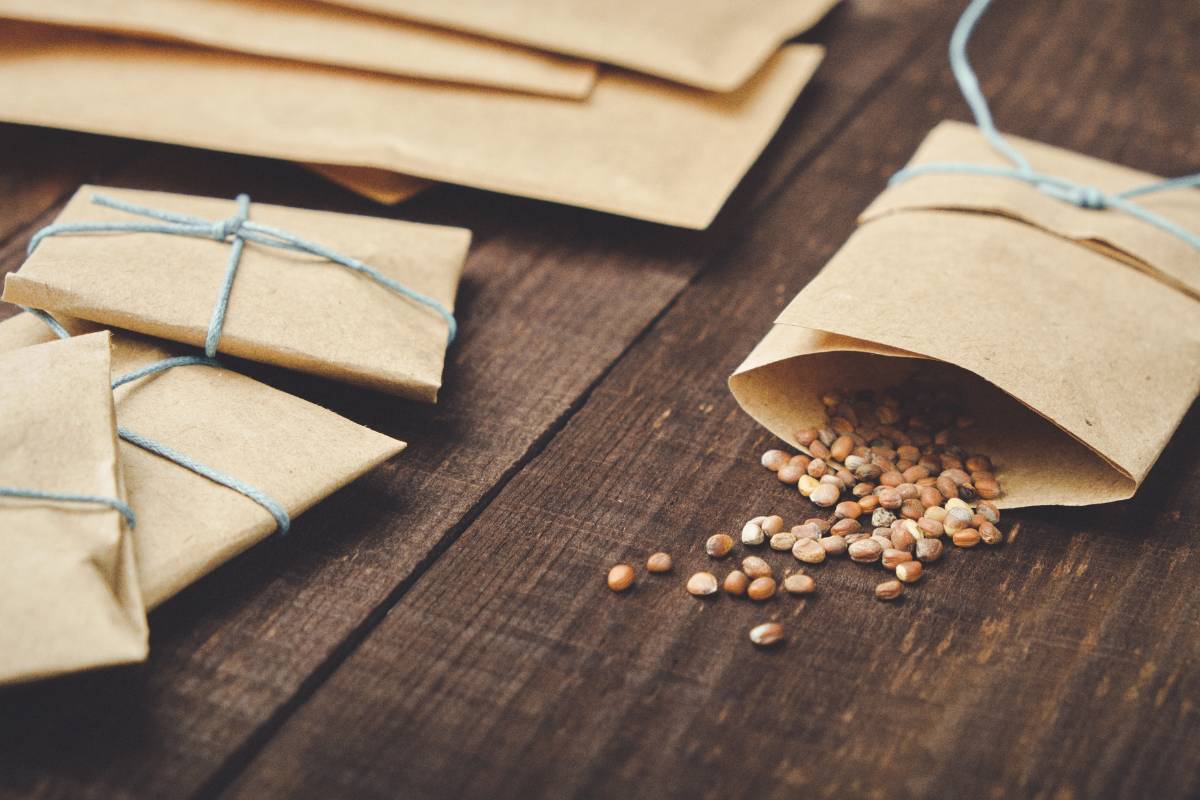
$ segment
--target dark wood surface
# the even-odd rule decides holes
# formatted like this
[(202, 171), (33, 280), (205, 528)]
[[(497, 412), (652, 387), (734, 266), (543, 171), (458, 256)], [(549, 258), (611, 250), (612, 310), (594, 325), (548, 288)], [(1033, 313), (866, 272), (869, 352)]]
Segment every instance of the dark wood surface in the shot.
[[(867, 594), (878, 573), (844, 562), (819, 567), (820, 594), (806, 601), (700, 603), (681, 592), (681, 578), (706, 562), (698, 547), (706, 534), (768, 510), (806, 516), (806, 501), (765, 478), (756, 457), (772, 438), (735, 407), (724, 379), (852, 230), (855, 217), (938, 119), (967, 117), (945, 65), (946, 40), (960, 4), (917, 0), (849, 0), (805, 40), (825, 42), (831, 53), (770, 147), (709, 232), (690, 232), (453, 187), (439, 187), (391, 212), (354, 197), (289, 164), (17, 127), (0, 127), (0, 266), (16, 269), (30, 232), (50, 219), (82, 180), (225, 196), (247, 190), (258, 200), (462, 225), (477, 232), (460, 298), (462, 336), (451, 351), (442, 405), (432, 408), (263, 368), (256, 375), (411, 443), (406, 453), (299, 518), (289, 538), (264, 543), (154, 612), (150, 662), (0, 693), (0, 795), (18, 797), (509, 797), (542, 796), (1191, 797), (1200, 793), (1200, 500), (1199, 415), (1192, 412), (1135, 501), (1101, 508), (1025, 510), (1015, 540), (995, 552), (952, 552), (901, 605), (882, 607)], [(1001, 0), (984, 22), (971, 51), (1003, 129), (1165, 175), (1196, 169), (1200, 146), (1200, 7), (1189, 1)], [(616, 597), (602, 585), (606, 567), (659, 549), (676, 554), (675, 574)], [(778, 652), (755, 652), (744, 635), (756, 620), (785, 619), (792, 639)]]

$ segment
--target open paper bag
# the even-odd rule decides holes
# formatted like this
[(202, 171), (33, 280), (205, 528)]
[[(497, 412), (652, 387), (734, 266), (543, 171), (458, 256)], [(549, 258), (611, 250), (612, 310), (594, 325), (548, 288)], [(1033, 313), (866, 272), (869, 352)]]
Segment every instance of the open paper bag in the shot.
[[(33, 680), (90, 668), (142, 661), (147, 655), (147, 621), (135, 570), (134, 547), (123, 515), (115, 509), (98, 504), (0, 497), (0, 597), (0, 684)], [(110, 376), (109, 333), (99, 333), (61, 342), (55, 341), (0, 356), (0, 476), (0, 485), (20, 489), (122, 500), (125, 496), (118, 459)]]
[[(785, 309), (772, 329), (730, 379), (730, 388), (746, 412), (795, 446), (795, 432), (824, 418), (817, 393), (828, 388), (877, 388), (896, 384), (914, 370), (933, 371), (963, 390), (978, 423), (963, 443), (990, 454), (1005, 492), (998, 502), (1001, 506), (1084, 505), (1132, 497), (1197, 396), (1200, 380), (1200, 258), (1194, 249), (1157, 228), (1117, 213), (1068, 207), (1017, 181), (972, 175), (928, 175), (889, 188), (865, 211), (859, 228), (820, 273)], [(1066, 151), (1010, 137), (1037, 169), (1113, 192), (1154, 181), (1154, 177)], [(999, 163), (973, 126), (945, 122), (931, 133), (912, 162)], [(1200, 221), (1200, 191), (1185, 189), (1147, 196), (1142, 205), (1186, 227)]]
[[(256, 488), (278, 502), (293, 519), (324, 498), (401, 451), (405, 444), (356, 424), (332, 412), (230, 370), (201, 366), (180, 366), (116, 389), (117, 423)], [(136, 547), (138, 576), (147, 607), (154, 607), (216, 567), (275, 532), (276, 522), (262, 506), (238, 493), (123, 440), (119, 449), (128, 502), (137, 514)], [(115, 378), (163, 358), (180, 355), (182, 350), (131, 333), (113, 332), (112, 374)], [(26, 313), (0, 323), (0, 353), (14, 351), (13, 360), (56, 335), (42, 321)], [(72, 333), (97, 329), (95, 325), (59, 318)], [(94, 337), (65, 340), (68, 346)], [(103, 386), (108, 393), (109, 378), (106, 372)]]
[(305, 0), (57, 0), (0, 0), (0, 17), (111, 32), (159, 40), (185, 42), (225, 50), (429, 80), (451, 82), (576, 99), (586, 97), (594, 83), (596, 70), (593, 64), (455, 32), (357, 12)]
[[(436, 312), (329, 261), (293, 251), (247, 243), (234, 284), (219, 352), (308, 372), (428, 402), (436, 401), (448, 338), (448, 323)], [(121, 233), (64, 234), (45, 238), (18, 272), (7, 275), (4, 292), (7, 301), (202, 347), (220, 289), (231, 244), (222, 241), (158, 233)], [(471, 236), (469, 230), (253, 203), (249, 219), (274, 226), (361, 260), (400, 283), (451, 307)], [(131, 221), (128, 213), (90, 202), (96, 192), (124, 201), (216, 221), (229, 217), (235, 208), (233, 201), (183, 195), (83, 186), (55, 221)]]
[(838, 0), (653, 0), (503, 0), (455, 0), (331, 0), (337, 4), (428, 23), (613, 64), (712, 91), (729, 92), (741, 86), (787, 40), (814, 26)]
[(773, 134), (824, 55), (819, 45), (784, 46), (748, 83), (728, 95), (702, 92), (616, 70), (604, 70), (587, 100), (573, 101), (325, 69), (297, 63), (135, 41), (119, 41), (79, 31), (17, 23), (0, 23), (0, 120), (99, 133), (313, 163), (371, 167), (693, 228), (706, 228)]

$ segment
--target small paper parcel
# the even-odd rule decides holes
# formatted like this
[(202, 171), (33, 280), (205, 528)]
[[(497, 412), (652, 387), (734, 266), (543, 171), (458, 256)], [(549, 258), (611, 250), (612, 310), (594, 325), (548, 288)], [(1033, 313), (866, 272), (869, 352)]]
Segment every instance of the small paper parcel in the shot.
[[(32, 680), (85, 669), (144, 660), (147, 653), (147, 622), (135, 571), (134, 547), (122, 513), (101, 504), (0, 497), (0, 594), (0, 684)], [(0, 356), (0, 485), (10, 488), (118, 499), (126, 497), (118, 461), (110, 376), (109, 334), (99, 333), (61, 342), (55, 341)]]
[[(801, 291), (730, 379), (731, 390), (746, 412), (794, 446), (794, 432), (822, 419), (817, 392), (830, 387), (866, 388), (892, 385), (917, 368), (942, 370), (946, 380), (963, 386), (978, 421), (970, 444), (992, 455), (1005, 491), (998, 503), (1008, 507), (1102, 503), (1132, 497), (1195, 399), (1200, 383), (1200, 255), (1185, 242), (1139, 220), (1115, 212), (1079, 209), (1048, 197), (1024, 183), (997, 177), (927, 174), (887, 189), (862, 215), (860, 227), (809, 285)], [(1113, 192), (1159, 180), (1152, 176), (1052, 147), (1010, 137), (1038, 170)], [(912, 162), (1002, 163), (973, 126), (944, 122), (927, 137)], [(1188, 228), (1200, 221), (1200, 190), (1184, 189), (1137, 198), (1143, 206)]]
[[(321, 500), (404, 449), (404, 443), (362, 427), (323, 408), (270, 387), (231, 370), (200, 366), (182, 366), (120, 387), (115, 393), (117, 422), (122, 426), (261, 490), (285, 508), (293, 519)], [(147, 606), (153, 608), (200, 577), (275, 532), (276, 522), (262, 506), (242, 495), (123, 440), (118, 448), (128, 502), (138, 517), (134, 538), (138, 580)], [(66, 340), (60, 345), (29, 346), (55, 338), (46, 324), (27, 313), (0, 323), (0, 353), (11, 352), (12, 360), (44, 347), (67, 346), (96, 337), (83, 336)], [(184, 351), (131, 333), (114, 332), (113, 337), (112, 378)], [(96, 325), (58, 318), (72, 332), (96, 331)], [(21, 455), (0, 448), (0, 457), (19, 459)], [(103, 385), (107, 396), (112, 396), (106, 372)]]
[[(250, 243), (244, 248), (219, 345), (220, 352), (366, 386), (432, 403), (440, 387), (448, 334), (447, 322), (439, 314), (334, 263), (302, 253)], [(6, 276), (3, 300), (202, 347), (222, 283), (231, 244), (210, 239), (155, 233), (122, 232), (71, 234), (45, 238), (18, 272)], [(471, 234), (465, 229), (411, 223), (370, 217), (252, 204), (249, 220), (271, 225), (364, 261), (390, 278), (452, 308)], [(183, 195), (82, 186), (55, 222), (125, 222), (146, 220), (90, 202), (97, 193), (127, 202), (216, 221), (230, 217), (235, 207), (232, 201)]]

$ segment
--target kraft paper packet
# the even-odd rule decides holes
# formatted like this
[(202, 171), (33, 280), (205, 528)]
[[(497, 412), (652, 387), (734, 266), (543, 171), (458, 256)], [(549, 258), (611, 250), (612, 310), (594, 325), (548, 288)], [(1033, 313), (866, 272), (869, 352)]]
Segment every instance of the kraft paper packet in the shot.
[[(231, 370), (187, 365), (123, 386), (115, 392), (117, 423), (260, 489), (286, 508), (292, 520), (326, 497), (405, 449), (404, 443), (365, 428), (319, 406), (280, 391)], [(242, 495), (122, 440), (119, 445), (128, 502), (139, 518), (134, 536), (139, 582), (147, 607), (153, 608), (204, 575), (275, 532), (276, 522), (262, 507)], [(183, 349), (131, 333), (113, 331), (112, 376), (116, 377), (163, 358), (183, 354)], [(0, 323), (0, 354), (55, 338), (46, 324), (26, 313)], [(72, 333), (95, 330), (95, 324), (58, 317)]]
[[(106, 506), (0, 497), (0, 537), (3, 547), (0, 575), (0, 685), (39, 679), (81, 670), (145, 660), (148, 646), (146, 615), (136, 576), (133, 544), (121, 513)], [(0, 485), (45, 491), (125, 499), (118, 458), (110, 377), (109, 334), (100, 333), (63, 342), (43, 344), (0, 357)]]
[(337, 4), (454, 29), (608, 63), (712, 91), (734, 91), (752, 76), (784, 42), (814, 26), (838, 0), (654, 0), (604, 0), (504, 0), (458, 0), (449, 4), (443, 0), (331, 0)]
[(348, 167), (308, 163), (301, 166), (348, 190), (384, 205), (396, 205), (422, 192), (435, 183), (399, 173), (367, 167)]
[[(426, 402), (436, 402), (448, 338), (447, 322), (435, 311), (401, 296), (340, 265), (300, 253), (249, 243), (245, 248), (231, 296), (219, 352), (320, 375)], [(209, 239), (151, 233), (62, 234), (44, 239), (19, 271), (6, 276), (3, 300), (202, 347), (232, 245)], [(470, 239), (468, 230), (252, 203), (249, 219), (282, 229), (361, 260), (399, 282), (452, 307)], [(89, 202), (96, 192), (148, 207), (189, 214), (215, 221), (229, 217), (236, 209), (232, 200), (84, 185), (68, 203), (56, 221), (145, 219)]]
[(593, 64), (468, 35), (303, 0), (59, 0), (0, 0), (0, 17), (199, 45), (225, 50), (429, 80), (452, 82), (578, 99), (586, 97), (595, 82), (596, 68)]
[(145, 42), (110, 40), (79, 32), (12, 23), (0, 24), (0, 119), (307, 162), (371, 167), (694, 228), (706, 227), (774, 132), (824, 55), (819, 45), (786, 46), (747, 84), (729, 95), (701, 92), (615, 70), (602, 72), (590, 97), (580, 102), (350, 73), (281, 61), (176, 48)]
[[(1038, 192), (1001, 179), (963, 176), (919, 178), (887, 190), (864, 213), (861, 226), (819, 274), (785, 309), (772, 329), (730, 379), (731, 390), (747, 413), (795, 447), (795, 431), (823, 418), (817, 392), (830, 387), (875, 388), (896, 384), (915, 371), (931, 371), (964, 388), (976, 425), (963, 444), (991, 454), (1004, 490), (1000, 506), (1083, 505), (1127, 499), (1135, 493), (1200, 390), (1200, 303), (1195, 298), (1200, 260), (1191, 248), (1177, 248), (1168, 235), (1146, 224), (1128, 225), (1114, 212), (1080, 210), (1042, 203)], [(1070, 152), (1009, 137), (1038, 169), (1117, 191), (1157, 179)], [(930, 135), (914, 160), (992, 163), (972, 126), (945, 123)], [(1200, 220), (1200, 191), (1182, 190), (1138, 201), (1185, 225)]]

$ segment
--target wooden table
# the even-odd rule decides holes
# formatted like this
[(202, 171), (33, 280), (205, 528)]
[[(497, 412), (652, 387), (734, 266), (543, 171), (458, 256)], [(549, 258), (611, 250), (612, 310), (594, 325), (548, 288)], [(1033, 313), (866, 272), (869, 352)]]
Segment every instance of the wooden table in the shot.
[[(828, 44), (828, 61), (712, 229), (696, 233), (458, 188), (440, 187), (392, 211), (355, 198), (288, 164), (18, 127), (0, 128), (0, 265), (16, 269), (27, 240), (83, 181), (229, 196), (462, 225), (477, 232), (460, 298), (461, 337), (450, 352), (443, 403), (433, 408), (302, 377), (276, 377), (283, 386), (410, 443), (409, 451), (299, 519), (289, 537), (263, 544), (154, 612), (149, 663), (0, 693), (0, 792), (11, 797), (598, 797), (1195, 797), (1200, 790), (1200, 420), (1193, 410), (1136, 499), (1116, 506), (1011, 513), (1021, 533), (999, 550), (950, 553), (898, 607), (868, 597), (879, 573), (844, 561), (818, 567), (819, 595), (808, 601), (701, 603), (683, 593), (682, 578), (707, 561), (698, 547), (707, 534), (773, 508), (793, 518), (809, 510), (802, 498), (766, 478), (756, 459), (773, 439), (736, 408), (724, 381), (786, 303), (845, 240), (860, 212), (939, 119), (968, 117), (947, 70), (946, 42), (961, 2), (849, 0), (805, 39)], [(1166, 176), (1196, 169), (1200, 149), (1200, 7), (1192, 0), (1002, 0), (983, 23), (971, 50), (1003, 129)], [(608, 565), (659, 549), (676, 554), (676, 574), (617, 597), (603, 586)], [(775, 653), (754, 650), (746, 630), (768, 616), (784, 620), (792, 640)]]

